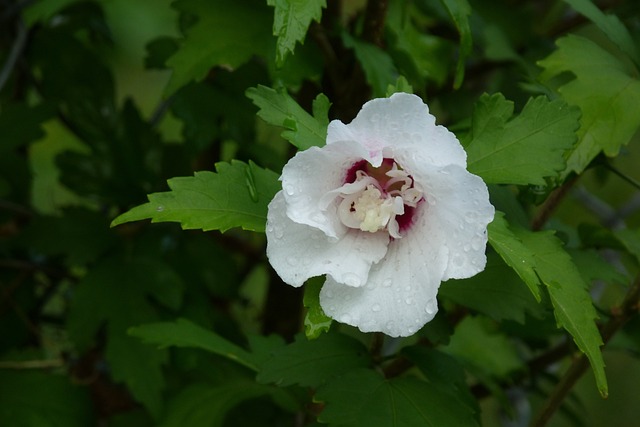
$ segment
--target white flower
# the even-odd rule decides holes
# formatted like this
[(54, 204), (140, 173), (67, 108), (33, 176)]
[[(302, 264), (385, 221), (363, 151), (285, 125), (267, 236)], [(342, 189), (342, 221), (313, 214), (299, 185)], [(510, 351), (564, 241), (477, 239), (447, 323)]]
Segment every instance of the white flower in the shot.
[(269, 204), (267, 227), (267, 254), (270, 262), (283, 281), (293, 286), (299, 287), (310, 277), (327, 274), (320, 296), (321, 306), (327, 315), (341, 322), (356, 326), (364, 332), (380, 331), (392, 336), (409, 336), (434, 317), (437, 310), (436, 294), (442, 280), (471, 277), (484, 269), (486, 262), (487, 224), (492, 221), (494, 214), (485, 182), (466, 171), (466, 154), (456, 137), (444, 127), (437, 125), (427, 106), (415, 95), (397, 93), (388, 98), (369, 100), (349, 125), (333, 120), (329, 125), (326, 145), (297, 153), (285, 166), (281, 178), (283, 188)]

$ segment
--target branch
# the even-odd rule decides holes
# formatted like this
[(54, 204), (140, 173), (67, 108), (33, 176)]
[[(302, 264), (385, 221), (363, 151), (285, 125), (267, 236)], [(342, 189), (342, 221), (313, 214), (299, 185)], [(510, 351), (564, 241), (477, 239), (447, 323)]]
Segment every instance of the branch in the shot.
[(17, 26), (17, 34), (8, 57), (0, 73), (0, 93), (7, 82), (15, 65), (23, 50), (26, 44), (28, 32), (28, 30), (21, 21), (18, 21)]
[(541, 207), (532, 221), (531, 228), (534, 231), (539, 231), (549, 219), (557, 207), (577, 181), (580, 176), (575, 175), (564, 183), (558, 188), (552, 192)]
[(363, 38), (379, 47), (383, 47), (383, 37), (385, 21), (388, 5), (388, 0), (368, 0), (367, 7), (365, 13), (365, 18), (363, 34)]

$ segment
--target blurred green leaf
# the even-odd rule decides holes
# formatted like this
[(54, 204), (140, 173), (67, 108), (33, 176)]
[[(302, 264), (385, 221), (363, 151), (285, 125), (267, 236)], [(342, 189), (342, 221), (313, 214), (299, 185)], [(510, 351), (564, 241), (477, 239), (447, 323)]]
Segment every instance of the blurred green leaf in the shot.
[(368, 366), (371, 362), (366, 348), (357, 340), (338, 333), (327, 333), (314, 340), (308, 340), (304, 337), (287, 346), (275, 350), (272, 355), (260, 368), (257, 379), (261, 383), (274, 383), (280, 386), (287, 386), (293, 384), (316, 387), (324, 383), (330, 378), (338, 376), (357, 368)]
[[(64, 210), (62, 216), (39, 216), (34, 218), (25, 229), (20, 240), (23, 245), (35, 253), (52, 256), (59, 255), (65, 255), (68, 266), (80, 266), (96, 260), (102, 254), (116, 243), (115, 235), (109, 231), (108, 222), (103, 214), (80, 208), (70, 208)], [(86, 238), (91, 235), (91, 239)]]
[(268, 123), (277, 126), (285, 128), (281, 136), (303, 151), (312, 146), (324, 146), (326, 142), (327, 127), (329, 122), (327, 117), (330, 104), (328, 98), (322, 94), (318, 95), (313, 102), (313, 116), (308, 113), (292, 98), (282, 89), (277, 91), (266, 86), (258, 85), (257, 87), (247, 89), (246, 94), (259, 109), (258, 116)]
[(0, 111), (0, 135), (2, 135), (2, 142), (0, 145), (0, 152), (2, 155), (22, 145), (38, 139), (44, 136), (44, 134), (41, 124), (52, 117), (54, 112), (50, 105), (40, 104), (36, 106), (29, 106), (22, 104), (4, 106)]
[(111, 368), (112, 378), (117, 382), (124, 382), (137, 400), (144, 404), (151, 413), (158, 417), (161, 410), (161, 389), (165, 386), (161, 368), (167, 360), (166, 352), (156, 350), (125, 334), (130, 326), (158, 320), (159, 313), (156, 305), (151, 303), (149, 297), (171, 309), (176, 309), (180, 306), (183, 284), (179, 276), (168, 266), (160, 260), (140, 258), (127, 259), (119, 254), (102, 260), (93, 267), (74, 289), (73, 297), (68, 318), (68, 328), (70, 337), (81, 351), (87, 350), (92, 344), (97, 333), (106, 323), (106, 359)]
[(557, 90), (569, 104), (580, 107), (582, 112), (581, 125), (578, 131), (578, 144), (567, 154), (567, 168), (565, 176), (573, 171), (581, 173), (602, 150), (606, 156), (616, 156), (623, 145), (627, 144), (640, 126), (640, 115), (636, 113), (637, 100), (640, 99), (640, 81), (637, 77), (638, 73), (637, 69), (631, 69), (616, 57), (592, 41), (576, 35), (570, 35), (559, 39), (556, 43), (559, 48), (549, 56), (538, 63), (544, 70), (540, 77), (542, 81), (547, 81), (566, 72), (572, 72), (576, 77)]
[(373, 44), (359, 40), (353, 37), (346, 32), (342, 32), (342, 37), (345, 47), (353, 49), (356, 56), (366, 76), (367, 81), (371, 87), (373, 97), (384, 97), (389, 84), (394, 84), (399, 74), (390, 55), (385, 51)]
[(218, 385), (213, 385), (201, 383), (192, 384), (183, 389), (169, 402), (165, 418), (159, 427), (219, 427), (223, 425), (224, 418), (230, 410), (243, 401), (265, 395), (270, 392), (270, 388), (247, 380), (238, 380)]
[(539, 302), (541, 298), (539, 286), (542, 284), (535, 271), (535, 261), (532, 253), (511, 230), (502, 212), (497, 211), (493, 220), (488, 227), (488, 234), (489, 242), (495, 251), (500, 255), (507, 265), (513, 269), (528, 286), (535, 299)]
[(464, 78), (465, 67), (467, 58), (471, 53), (473, 45), (469, 20), (472, 10), (467, 0), (440, 0), (445, 7), (450, 15), (460, 35), (460, 44), (454, 82), (454, 89), (459, 89)]
[(606, 34), (609, 39), (617, 45), (620, 50), (627, 54), (637, 65), (640, 65), (640, 56), (636, 44), (628, 30), (616, 15), (609, 15), (604, 13), (590, 0), (563, 0), (567, 3), (574, 9), (589, 19), (602, 31)]
[(165, 90), (165, 96), (172, 95), (176, 90), (190, 82), (202, 80), (214, 66), (220, 66), (230, 69), (234, 69), (246, 62), (254, 55), (266, 56), (271, 38), (271, 14), (266, 5), (250, 0), (179, 0), (173, 4), (178, 11), (195, 15), (197, 19), (196, 23), (186, 31), (186, 35), (177, 52), (168, 59), (166, 63), (174, 71)]
[(490, 316), (496, 320), (513, 320), (524, 324), (526, 312), (535, 317), (542, 317), (541, 307), (532, 296), (519, 278), (499, 257), (489, 254), (487, 264), (483, 272), (470, 278), (462, 280), (450, 280), (442, 284), (439, 290), (440, 295), (466, 307), (468, 307)]
[(87, 390), (71, 383), (70, 379), (65, 376), (32, 371), (14, 371), (3, 369), (0, 373), (0, 425), (15, 427), (85, 427), (97, 423), (93, 415), (91, 399)]
[(575, 132), (579, 126), (579, 111), (560, 100), (550, 101), (544, 97), (531, 98), (520, 114), (507, 122), (513, 111), (513, 103), (506, 100), (502, 94), (489, 95), (485, 94), (479, 100), (474, 109), (470, 143), (466, 148), (468, 156), (468, 167), (469, 171), (480, 176), (488, 183), (533, 185), (545, 185), (545, 177), (556, 177), (566, 166), (564, 153), (573, 146), (576, 140)]
[(326, 404), (318, 419), (332, 427), (364, 427), (388, 425), (407, 426), (475, 426), (479, 425), (470, 409), (445, 393), (438, 387), (413, 377), (403, 377), (387, 380), (374, 371), (361, 369), (354, 370), (343, 376), (332, 380), (318, 390), (315, 399)]
[(252, 354), (233, 343), (213, 332), (193, 323), (186, 319), (179, 319), (175, 322), (164, 322), (145, 324), (130, 328), (128, 333), (132, 336), (140, 338), (145, 342), (151, 344), (156, 344), (162, 347), (177, 346), (177, 347), (198, 348), (217, 354), (232, 360), (252, 370), (257, 370), (257, 365), (254, 357)]
[(604, 398), (608, 393), (607, 381), (604, 370), (604, 363), (600, 349), (602, 342), (595, 320), (597, 316), (585, 282), (570, 257), (564, 250), (560, 240), (555, 237), (552, 232), (540, 232), (536, 233), (523, 230), (517, 230), (516, 234), (534, 255), (536, 266), (536, 271), (542, 281), (547, 287), (554, 309), (557, 324), (569, 332), (580, 350), (587, 356), (591, 364), (599, 391)]
[(640, 262), (640, 229), (625, 229), (621, 230), (617, 230), (613, 233), (616, 238), (625, 248), (631, 254)]
[(287, 55), (294, 52), (296, 42), (303, 43), (309, 26), (314, 19), (318, 23), (322, 15), (322, 9), (326, 7), (326, 0), (267, 0), (267, 4), (274, 7), (273, 35), (277, 37), (276, 62), (278, 66), (282, 66)]
[(413, 94), (414, 92), (413, 88), (404, 76), (400, 76), (396, 81), (396, 83), (392, 85), (392, 84), (388, 85), (386, 95), (388, 97), (395, 93), (408, 93)]
[(304, 290), (303, 303), (305, 308), (307, 309), (304, 317), (305, 335), (308, 339), (315, 339), (324, 333), (328, 332), (332, 323), (332, 319), (325, 314), (320, 305), (319, 297), (320, 291), (324, 282), (324, 277), (311, 278), (305, 285)]
[(267, 206), (280, 187), (276, 173), (259, 167), (251, 162), (247, 164), (237, 161), (216, 164), (217, 172), (196, 172), (194, 177), (180, 177), (169, 179), (168, 184), (172, 191), (168, 192), (150, 194), (148, 203), (136, 207), (114, 219), (111, 225), (116, 226), (127, 222), (150, 219), (154, 222), (180, 222), (183, 229), (221, 230), (223, 232), (233, 227), (242, 227), (243, 229), (261, 232), (265, 230)]
[(176, 53), (179, 48), (177, 40), (175, 38), (166, 36), (157, 38), (149, 42), (146, 46), (147, 54), (144, 59), (145, 68), (149, 69), (162, 70), (167, 68), (166, 62), (172, 55)]
[(467, 406), (469, 411), (477, 415), (480, 411), (476, 399), (471, 392), (467, 383), (465, 371), (462, 365), (452, 356), (441, 351), (417, 345), (402, 348), (402, 354), (415, 364), (425, 376), (428, 382), (436, 386), (441, 389), (443, 393), (448, 393), (452, 399), (458, 401), (460, 405)]
[(501, 379), (506, 378), (513, 372), (523, 368), (523, 363), (513, 342), (505, 335), (488, 329), (487, 325), (483, 322), (487, 319), (480, 316), (474, 317), (468, 316), (458, 324), (449, 344), (445, 351), (454, 355), (459, 360), (471, 365), (485, 376)]

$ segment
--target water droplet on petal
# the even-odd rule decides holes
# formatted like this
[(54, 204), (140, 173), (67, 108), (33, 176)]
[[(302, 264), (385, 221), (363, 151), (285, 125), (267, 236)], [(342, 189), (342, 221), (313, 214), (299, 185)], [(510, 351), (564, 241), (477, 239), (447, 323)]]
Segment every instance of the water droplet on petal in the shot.
[(455, 255), (453, 259), (453, 263), (454, 265), (459, 267), (463, 265), (464, 263), (464, 259), (462, 256), (458, 255)]
[(298, 259), (292, 256), (287, 258), (286, 260), (288, 264), (292, 266), (296, 266), (298, 263)]
[(381, 306), (378, 304), (374, 304), (371, 308), (372, 311), (375, 312), (380, 312), (381, 310)]
[(341, 323), (347, 323), (351, 322), (351, 317), (349, 314), (345, 313), (346, 314), (342, 314), (339, 319)]
[(413, 303), (413, 299), (409, 297), (405, 299), (405, 302), (407, 305), (411, 305)]
[(391, 286), (393, 282), (394, 281), (390, 278), (385, 278), (382, 284), (382, 286), (387, 288)]
[(295, 189), (293, 185), (291, 184), (284, 184), (283, 187), (284, 191), (289, 195), (293, 195), (295, 193)]
[(283, 229), (280, 227), (278, 227), (274, 229), (274, 235), (277, 239), (281, 239), (283, 237), (284, 233)]
[(349, 286), (356, 287), (361, 286), (362, 282), (359, 276), (354, 273), (346, 273), (342, 275), (342, 282), (347, 285)]
[(432, 315), (437, 311), (437, 304), (435, 300), (433, 299), (428, 301), (425, 307), (425, 310), (427, 314)]

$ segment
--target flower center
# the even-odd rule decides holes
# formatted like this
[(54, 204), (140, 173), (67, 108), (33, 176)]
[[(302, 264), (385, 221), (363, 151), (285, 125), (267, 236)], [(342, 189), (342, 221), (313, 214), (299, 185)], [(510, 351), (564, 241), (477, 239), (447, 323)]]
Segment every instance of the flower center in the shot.
[(347, 173), (347, 182), (340, 188), (331, 193), (339, 195), (342, 199), (338, 208), (338, 212), (341, 222), (348, 227), (374, 233), (386, 229), (393, 238), (401, 238), (400, 231), (411, 223), (411, 219), (414, 210), (423, 198), (423, 193), (414, 187), (414, 183), (412, 177), (398, 166), (392, 159), (384, 159), (380, 167), (374, 168), (364, 160), (356, 163)]

